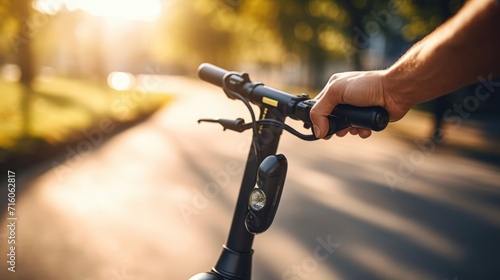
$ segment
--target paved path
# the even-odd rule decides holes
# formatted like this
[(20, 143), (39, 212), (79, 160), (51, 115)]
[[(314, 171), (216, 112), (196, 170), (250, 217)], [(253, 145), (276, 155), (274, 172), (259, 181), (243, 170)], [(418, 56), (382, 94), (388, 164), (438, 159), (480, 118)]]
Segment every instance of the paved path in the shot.
[[(227, 99), (220, 90), (181, 78), (170, 78), (170, 87), (177, 95), (176, 101), (147, 121), (120, 134), (88, 153), (63, 161), (69, 153), (61, 155), (43, 166), (61, 165), (33, 178), (27, 173), (18, 175), (18, 191), (16, 241), (16, 273), (8, 273), (5, 258), (7, 234), (2, 225), (0, 244), (2, 254), (1, 279), (95, 279), (99, 280), (150, 279), (184, 279), (213, 265), (226, 238), (249, 144), (249, 133), (224, 132), (216, 125), (196, 125), (196, 119), (204, 117), (249, 117), (244, 105)], [(306, 143), (284, 134), (279, 151), (288, 157), (289, 169), (285, 191), (273, 228), (256, 238), (254, 260), (253, 279), (500, 279), (500, 164), (479, 161), (447, 146), (465, 141), (460, 137), (451, 138), (444, 148), (423, 140), (428, 126), (424, 115), (412, 114), (407, 119), (384, 133), (378, 133), (366, 141), (353, 137)], [(465, 139), (475, 145), (488, 148), (489, 143), (475, 131)], [(406, 139), (397, 136), (409, 128)]]

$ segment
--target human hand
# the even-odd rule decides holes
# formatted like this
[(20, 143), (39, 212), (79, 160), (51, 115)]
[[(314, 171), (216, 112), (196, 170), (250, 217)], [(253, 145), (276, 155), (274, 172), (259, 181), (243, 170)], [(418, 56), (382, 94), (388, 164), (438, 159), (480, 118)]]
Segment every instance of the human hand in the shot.
[[(401, 98), (401, 94), (393, 90), (394, 85), (388, 84), (385, 70), (360, 72), (362, 71), (340, 73), (332, 75), (325, 87), (316, 98), (318, 101), (312, 108), (310, 112), (310, 117), (313, 124), (313, 131), (317, 138), (325, 138), (330, 125), (326, 116), (330, 115), (334, 107), (338, 104), (348, 104), (361, 107), (374, 106), (380, 106), (385, 108), (389, 112), (390, 121), (396, 121), (402, 118), (408, 111), (411, 107), (411, 104)], [(358, 128), (348, 128), (336, 133), (337, 136), (343, 137), (349, 132), (353, 135), (358, 135), (362, 138), (368, 138), (371, 134), (371, 130)]]

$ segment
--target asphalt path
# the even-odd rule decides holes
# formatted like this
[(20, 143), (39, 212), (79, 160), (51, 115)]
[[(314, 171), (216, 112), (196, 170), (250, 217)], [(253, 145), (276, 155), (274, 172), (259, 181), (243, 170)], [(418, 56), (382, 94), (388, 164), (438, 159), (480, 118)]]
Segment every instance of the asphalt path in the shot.
[[(8, 271), (9, 234), (7, 215), (3, 216), (0, 243), (2, 255), (0, 279), (101, 279), (105, 280), (144, 279), (186, 279), (213, 266), (226, 239), (249, 147), (250, 133), (223, 132), (217, 124), (197, 124), (197, 119), (207, 117), (235, 118), (243, 117), (249, 121), (249, 115), (242, 103), (228, 99), (215, 87), (181, 77), (170, 77), (164, 86), (177, 96), (173, 102), (146, 121), (102, 143), (99, 135), (108, 132), (94, 130), (87, 142), (70, 148), (41, 166), (17, 175), (15, 272)], [(500, 279), (500, 170), (498, 162), (475, 157), (453, 147), (465, 141), (488, 149), (490, 144), (480, 132), (461, 129), (453, 135), (463, 135), (438, 144), (424, 137), (431, 124), (428, 116), (411, 112), (407, 119), (365, 140), (354, 137), (335, 138), (329, 141), (304, 142), (286, 133), (281, 139), (279, 153), (286, 154), (289, 164), (284, 194), (273, 226), (254, 240), (253, 279)]]

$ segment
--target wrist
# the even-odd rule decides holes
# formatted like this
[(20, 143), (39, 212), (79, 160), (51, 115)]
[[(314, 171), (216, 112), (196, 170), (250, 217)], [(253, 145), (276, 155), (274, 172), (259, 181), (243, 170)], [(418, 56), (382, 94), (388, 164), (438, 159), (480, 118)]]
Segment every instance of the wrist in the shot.
[(410, 77), (412, 76), (405, 68), (394, 65), (388, 69), (382, 71), (382, 80), (384, 101), (386, 108), (389, 112), (392, 121), (398, 120), (403, 117), (410, 108), (419, 103), (415, 98), (419, 94), (415, 91), (419, 88), (416, 84), (416, 79)]

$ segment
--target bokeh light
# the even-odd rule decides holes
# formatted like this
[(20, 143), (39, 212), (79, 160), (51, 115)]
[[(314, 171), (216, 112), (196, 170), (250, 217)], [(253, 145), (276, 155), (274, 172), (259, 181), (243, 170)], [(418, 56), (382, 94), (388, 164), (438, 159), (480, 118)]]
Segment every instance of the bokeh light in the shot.
[(0, 78), (1, 78), (6, 81), (13, 82), (18, 82), (21, 76), (21, 71), (18, 65), (12, 64), (6, 64), (1, 67), (0, 68)]
[(108, 76), (107, 80), (109, 87), (113, 88), (113, 89), (121, 91), (125, 90), (129, 90), (134, 86), (135, 82), (135, 78), (132, 74), (124, 72), (120, 72), (116, 71), (115, 72), (111, 72)]

